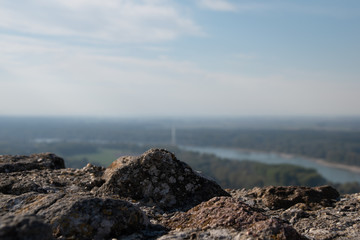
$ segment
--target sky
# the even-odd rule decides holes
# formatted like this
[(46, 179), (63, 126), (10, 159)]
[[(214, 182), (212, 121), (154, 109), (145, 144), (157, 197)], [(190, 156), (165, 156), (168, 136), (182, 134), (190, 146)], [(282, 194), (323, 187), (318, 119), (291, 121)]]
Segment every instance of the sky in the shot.
[(158, 117), (259, 116), (360, 116), (360, 0), (354, 0), (293, 0), (132, 0), (1, 0), (0, 8), (0, 115), (13, 116), (39, 116)]

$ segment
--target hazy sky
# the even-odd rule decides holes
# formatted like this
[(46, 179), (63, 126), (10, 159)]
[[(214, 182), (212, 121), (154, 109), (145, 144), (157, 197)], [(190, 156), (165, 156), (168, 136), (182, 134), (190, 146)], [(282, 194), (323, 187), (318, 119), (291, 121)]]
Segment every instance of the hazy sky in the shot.
[(360, 115), (360, 0), (299, 0), (295, 1), (281, 0), (233, 0), (59, 0), (0, 0), (0, 115), (66, 115), (89, 116), (201, 116), (318, 115)]

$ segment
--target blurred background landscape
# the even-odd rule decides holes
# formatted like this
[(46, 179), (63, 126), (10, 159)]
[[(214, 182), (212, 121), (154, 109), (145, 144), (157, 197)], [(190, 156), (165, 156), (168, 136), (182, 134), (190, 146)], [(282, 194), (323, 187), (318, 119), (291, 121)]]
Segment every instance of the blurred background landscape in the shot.
[(42, 152), (52, 152), (64, 158), (67, 167), (81, 168), (90, 163), (106, 167), (119, 157), (130, 155), (139, 155), (151, 148), (165, 148), (175, 153), (178, 159), (186, 162), (194, 169), (212, 178), (225, 188), (251, 188), (256, 186), (279, 185), (295, 185), (314, 186), (331, 184), (343, 193), (360, 192), (360, 118), (335, 118), (331, 119), (309, 118), (224, 118), (145, 119), (54, 118), (34, 117), (0, 117), (0, 154), (25, 155)]

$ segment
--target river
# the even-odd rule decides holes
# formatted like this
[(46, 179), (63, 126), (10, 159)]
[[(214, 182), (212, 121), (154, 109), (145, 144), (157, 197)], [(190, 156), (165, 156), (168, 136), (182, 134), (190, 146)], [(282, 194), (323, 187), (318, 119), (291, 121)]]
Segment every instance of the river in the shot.
[(323, 177), (332, 182), (337, 183), (353, 182), (355, 181), (360, 183), (360, 173), (352, 171), (331, 166), (326, 166), (315, 161), (303, 157), (286, 155), (282, 154), (261, 152), (233, 149), (206, 147), (181, 146), (184, 150), (188, 150), (203, 153), (213, 154), (219, 157), (241, 161), (246, 160), (263, 163), (270, 164), (291, 164), (303, 167), (316, 169)]

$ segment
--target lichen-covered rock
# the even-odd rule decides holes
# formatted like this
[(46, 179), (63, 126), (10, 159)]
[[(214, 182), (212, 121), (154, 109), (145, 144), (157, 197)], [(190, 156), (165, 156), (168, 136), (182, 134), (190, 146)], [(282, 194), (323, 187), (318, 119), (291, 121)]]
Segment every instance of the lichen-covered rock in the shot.
[(340, 195), (339, 194), (336, 189), (332, 188), (331, 186), (309, 187), (290, 186), (286, 187), (278, 186), (271, 186), (263, 188), (255, 188), (248, 193), (256, 198), (261, 199), (267, 207), (273, 209), (288, 208), (298, 203), (304, 203), (307, 205), (312, 205), (331, 206)]
[(180, 161), (171, 153), (162, 149), (152, 149), (137, 157), (122, 157), (113, 162), (106, 170), (104, 175), (105, 183), (99, 190), (99, 194), (116, 194), (122, 197), (127, 197), (147, 203), (156, 205), (163, 209), (169, 210), (179, 208), (186, 209), (216, 196), (230, 196), (218, 184), (206, 178), (195, 172), (185, 163)]
[[(295, 229), (283, 221), (277, 218), (270, 218), (259, 211), (249, 206), (230, 197), (215, 197), (206, 202), (204, 202), (186, 212), (181, 212), (176, 214), (166, 222), (166, 225), (172, 229), (180, 230), (189, 229), (195, 229), (203, 231), (210, 229), (233, 229), (238, 231), (239, 236), (245, 234), (250, 239), (306, 239), (297, 233)], [(240, 232), (244, 232), (241, 235)]]
[(14, 156), (10, 155), (0, 155), (0, 173), (18, 172), (23, 171), (37, 169), (58, 169), (65, 168), (64, 160), (54, 154), (50, 153), (42, 153), (40, 154), (35, 154), (28, 156), (24, 156), (18, 155)]
[(52, 234), (52, 230), (50, 225), (45, 223), (41, 217), (33, 215), (22, 215), (18, 216), (9, 216), (1, 218), (0, 225), (0, 239), (3, 240), (49, 240), (53, 239)]
[(42, 209), (37, 212), (37, 215), (44, 217), (45, 221), (51, 224), (54, 232), (54, 236), (58, 237), (61, 236), (74, 239), (106, 239), (119, 236), (137, 231), (143, 229), (149, 224), (149, 220), (139, 208), (128, 202), (120, 200), (112, 199), (96, 198), (88, 195), (82, 196), (75, 195), (73, 196), (65, 196), (54, 203), (50, 206)]
[[(227, 189), (232, 197), (215, 197), (227, 194), (216, 183), (203, 177), (191, 170), (189, 166), (176, 159), (174, 155), (165, 150), (153, 149), (138, 157), (126, 157), (118, 159), (107, 169), (89, 164), (81, 169), (65, 169), (54, 154), (36, 154), (29, 156), (0, 156), (0, 239), (66, 239), (107, 239), (111, 238), (122, 239), (234, 239), (238, 240), (281, 239), (300, 239), (304, 236), (311, 240), (327, 240), (359, 239), (360, 231), (360, 193), (340, 196), (336, 190), (328, 186), (311, 188), (303, 187), (273, 187), (246, 189)], [(184, 213), (176, 210), (189, 210)]]
[(40, 194), (35, 192), (30, 192), (19, 196), (7, 195), (0, 195), (0, 222), (5, 217), (11, 216), (30, 215), (35, 215), (43, 217), (44, 221), (52, 226), (53, 230), (54, 236), (78, 239), (101, 239), (119, 236), (137, 231), (146, 227), (149, 223), (147, 216), (137, 207), (130, 203), (125, 201), (115, 199), (97, 198), (90, 194), (77, 195), (75, 194), (68, 195), (61, 193)]

